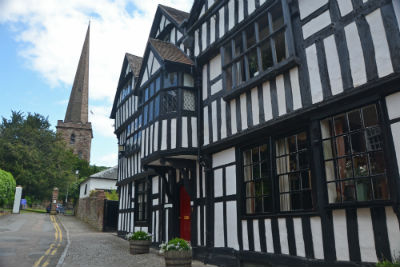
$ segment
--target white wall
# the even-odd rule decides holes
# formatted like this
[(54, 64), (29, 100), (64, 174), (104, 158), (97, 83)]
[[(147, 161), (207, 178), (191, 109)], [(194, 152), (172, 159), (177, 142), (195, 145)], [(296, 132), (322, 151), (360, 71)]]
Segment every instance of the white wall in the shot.
[[(116, 180), (101, 179), (91, 178), (90, 179), (80, 185), (80, 198), (88, 197), (90, 193), (91, 190), (96, 190), (94, 189), (103, 190), (116, 190), (117, 188), (116, 184)], [(86, 194), (84, 194), (85, 192), (85, 187), (86, 183), (88, 185)]]

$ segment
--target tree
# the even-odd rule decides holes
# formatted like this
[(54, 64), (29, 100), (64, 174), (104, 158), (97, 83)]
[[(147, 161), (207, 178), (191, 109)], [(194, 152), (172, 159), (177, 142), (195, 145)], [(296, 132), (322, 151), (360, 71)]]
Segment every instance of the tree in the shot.
[(13, 202), (14, 197), (14, 193), (16, 185), (14, 178), (11, 173), (5, 171), (0, 169), (0, 206), (8, 205)]
[(53, 187), (58, 187), (61, 192), (65, 191), (68, 185), (75, 180), (75, 176), (76, 164), (78, 160), (71, 150), (67, 149), (64, 142), (50, 128), (50, 124), (47, 118), (39, 114), (33, 114), (29, 113), (25, 117), (23, 113), (12, 111), (10, 119), (3, 118), (0, 127), (0, 168), (10, 172), (14, 175), (16, 182), (23, 187), (23, 194), (30, 196), (34, 200), (39, 200), (50, 199)]

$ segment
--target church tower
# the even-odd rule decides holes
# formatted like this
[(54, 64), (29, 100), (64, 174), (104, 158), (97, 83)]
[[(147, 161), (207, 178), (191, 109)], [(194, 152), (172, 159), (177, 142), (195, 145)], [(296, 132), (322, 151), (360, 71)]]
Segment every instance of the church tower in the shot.
[(89, 73), (89, 50), (90, 28), (90, 24), (89, 24), (86, 35), (74, 80), (64, 121), (58, 119), (57, 128), (57, 132), (65, 141), (68, 147), (70, 147), (77, 156), (90, 162), (91, 139), (93, 138), (92, 128), (91, 124), (88, 120), (88, 95)]

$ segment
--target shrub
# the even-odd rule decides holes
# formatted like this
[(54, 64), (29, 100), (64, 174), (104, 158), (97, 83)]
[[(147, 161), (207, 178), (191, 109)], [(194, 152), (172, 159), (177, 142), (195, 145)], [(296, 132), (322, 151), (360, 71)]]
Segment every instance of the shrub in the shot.
[(179, 238), (175, 238), (171, 240), (170, 240), (166, 243), (161, 244), (160, 247), (160, 252), (162, 253), (165, 251), (170, 251), (174, 250), (175, 251), (190, 250), (192, 249), (190, 245), (186, 240)]
[(146, 232), (142, 231), (135, 231), (137, 232), (127, 234), (126, 237), (127, 240), (151, 240), (152, 235)]
[(0, 169), (0, 204), (3, 205), (8, 205), (13, 202), (16, 183), (14, 178), (10, 172), (4, 171)]
[(119, 197), (118, 192), (117, 194), (116, 190), (112, 190), (111, 192), (105, 192), (106, 199), (109, 200), (118, 201)]

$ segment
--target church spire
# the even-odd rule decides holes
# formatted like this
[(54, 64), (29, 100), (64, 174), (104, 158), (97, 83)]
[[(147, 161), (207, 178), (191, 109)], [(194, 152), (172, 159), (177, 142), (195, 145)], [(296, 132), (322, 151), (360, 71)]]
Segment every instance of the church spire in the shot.
[(90, 21), (89, 23), (79, 62), (70, 96), (68, 105), (65, 117), (64, 122), (74, 122), (79, 123), (79, 122), (84, 124), (88, 122), (88, 96), (89, 74), (89, 50), (90, 28)]

